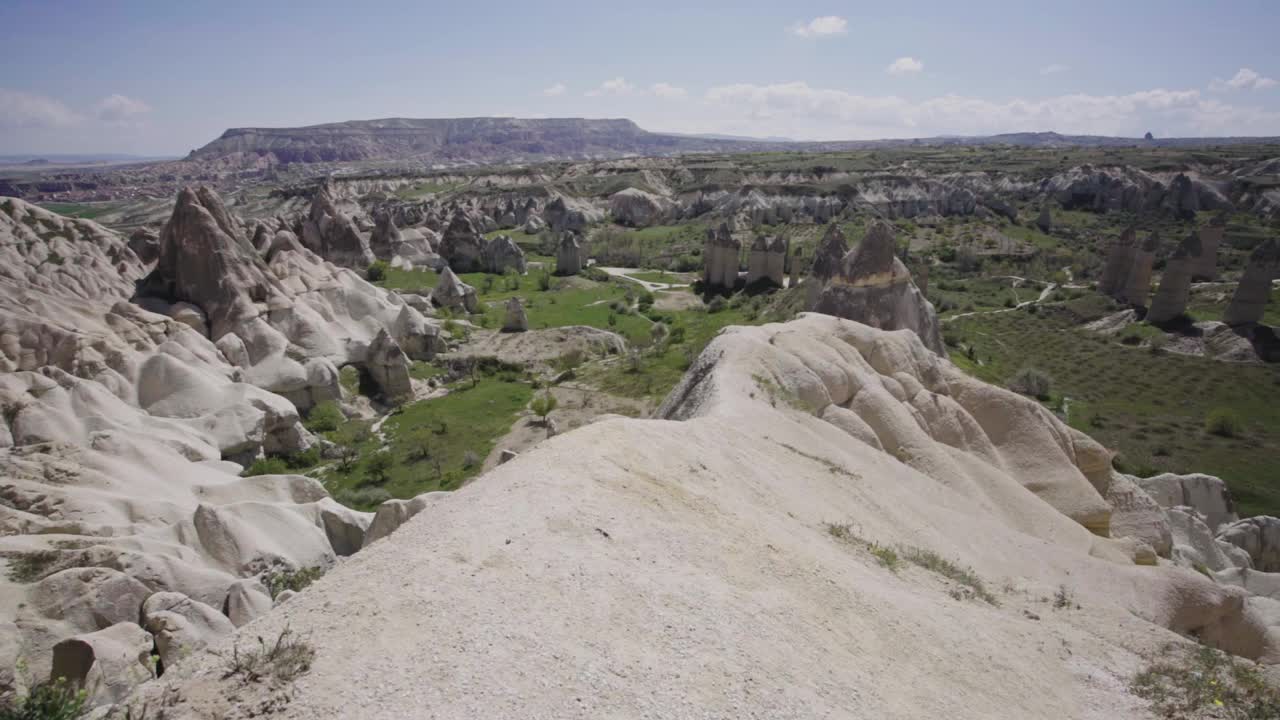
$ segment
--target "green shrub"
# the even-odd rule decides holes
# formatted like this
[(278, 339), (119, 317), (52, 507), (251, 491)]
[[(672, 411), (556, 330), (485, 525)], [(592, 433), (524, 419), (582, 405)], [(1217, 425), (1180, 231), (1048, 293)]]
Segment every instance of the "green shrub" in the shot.
[(1048, 374), (1034, 368), (1028, 368), (1021, 369), (1009, 382), (1008, 388), (1017, 392), (1035, 397), (1041, 400), (1048, 400), (1052, 390), (1052, 380)]
[(244, 471), (243, 475), (247, 477), (261, 475), (268, 475), (287, 474), (290, 468), (284, 459), (277, 457), (264, 457), (256, 460)]
[(286, 590), (300, 592), (324, 575), (327, 569), (319, 566), (315, 566), (295, 569), (283, 566), (275, 566), (263, 572), (259, 578), (273, 599)]
[(558, 399), (548, 390), (534, 397), (530, 404), (530, 408), (540, 419), (545, 425), (547, 417), (558, 405)]
[(388, 262), (381, 260), (376, 260), (367, 267), (366, 272), (366, 279), (370, 282), (378, 282), (386, 279), (389, 268)]
[(336, 430), (346, 419), (336, 402), (332, 401), (326, 401), (312, 408), (306, 419), (305, 425), (306, 429), (314, 433), (323, 433)]
[(366, 478), (373, 483), (380, 485), (385, 484), (389, 478), (389, 474), (395, 462), (390, 452), (377, 452), (370, 457), (365, 466), (366, 474)]
[(707, 311), (710, 313), (717, 313), (726, 309), (728, 302), (721, 296), (715, 296), (707, 305)]
[(1223, 437), (1231, 438), (1236, 437), (1243, 431), (1243, 424), (1239, 416), (1235, 411), (1225, 408), (1218, 408), (1209, 412), (1205, 422), (1205, 428), (1209, 433)]
[(346, 506), (356, 508), (375, 508), (393, 497), (390, 492), (381, 487), (362, 487), (353, 489), (340, 489), (334, 493), (334, 499)]
[(0, 709), (0, 720), (76, 720), (85, 714), (87, 695), (85, 691), (74, 687), (63, 677), (54, 681), (39, 684), (33, 687), (26, 696), (11, 700)]

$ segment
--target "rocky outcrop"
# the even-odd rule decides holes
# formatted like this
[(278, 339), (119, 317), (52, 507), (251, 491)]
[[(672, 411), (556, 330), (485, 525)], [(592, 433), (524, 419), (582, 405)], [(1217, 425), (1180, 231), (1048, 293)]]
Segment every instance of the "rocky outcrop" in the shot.
[(565, 232), (560, 235), (556, 251), (556, 274), (564, 276), (576, 275), (581, 272), (584, 265), (584, 250), (576, 234), (572, 232)]
[(897, 248), (892, 226), (883, 222), (874, 222), (861, 243), (842, 259), (838, 273), (829, 280), (822, 289), (813, 308), (817, 312), (857, 321), (875, 328), (889, 330), (908, 329), (919, 335), (926, 347), (940, 355), (946, 355), (939, 323), (933, 307), (911, 280), (910, 273), (896, 255)]
[(524, 332), (528, 330), (528, 319), (522, 303), (518, 297), (512, 297), (507, 302), (505, 308), (505, 316), (502, 330), (505, 332)]
[(1263, 572), (1280, 573), (1280, 518), (1265, 516), (1256, 516), (1237, 521), (1221, 528), (1218, 533), (1218, 538), (1243, 550), (1249, 555), (1254, 569)]
[(369, 348), (364, 364), (371, 378), (383, 396), (389, 403), (398, 404), (410, 399), (413, 394), (412, 384), (409, 373), (409, 358), (385, 329), (376, 336)]
[(1250, 255), (1247, 265), (1224, 315), (1223, 322), (1233, 326), (1260, 323), (1263, 317), (1270, 297), (1273, 280), (1280, 276), (1280, 241), (1273, 237), (1264, 241), (1256, 247)]
[(772, 237), (760, 236), (752, 244), (748, 258), (748, 269), (745, 281), (749, 284), (762, 280), (766, 280), (779, 287), (784, 286), (787, 249), (786, 241), (779, 236)]
[(378, 259), (389, 260), (393, 257), (393, 248), (399, 246), (403, 241), (400, 229), (396, 225), (390, 213), (378, 217), (374, 230), (369, 239), (369, 247), (371, 251)]
[(159, 236), (156, 232), (142, 227), (131, 234), (128, 241), (128, 245), (142, 263), (147, 264), (154, 262), (159, 258), (160, 250)]
[(510, 272), (525, 274), (527, 270), (527, 265), (524, 253), (508, 235), (498, 235), (488, 242), (484, 249), (482, 257), (485, 271), (496, 274), (504, 274)]
[(231, 634), (235, 628), (231, 621), (218, 610), (175, 592), (160, 592), (152, 595), (143, 603), (141, 613), (144, 628), (153, 636), (158, 654), (165, 668), (171, 668), (200, 649), (217, 642), (221, 637)]
[(1158, 235), (1153, 231), (1142, 243), (1134, 247), (1128, 271), (1119, 291), (1115, 297), (1120, 302), (1136, 306), (1146, 306), (1150, 292), (1153, 265), (1159, 244)]
[(357, 228), (351, 217), (339, 209), (334, 184), (331, 178), (323, 182), (316, 190), (307, 217), (302, 220), (300, 236), (304, 246), (324, 259), (340, 266), (362, 270), (372, 263), (376, 258), (369, 245), (369, 241)]
[(458, 210), (453, 215), (448, 227), (444, 230), (438, 250), (439, 254), (453, 271), (458, 273), (481, 272), (486, 270), (484, 252), (486, 244), (485, 240), (471, 218), (463, 210)]
[(272, 600), (268, 591), (255, 577), (235, 581), (229, 588), (222, 608), (223, 612), (235, 627), (241, 627), (271, 610), (272, 606)]
[(704, 264), (703, 283), (710, 288), (734, 288), (737, 282), (740, 263), (741, 243), (735, 238), (727, 223), (721, 223), (716, 229), (708, 229), (703, 251), (703, 260)]
[(1184, 316), (1190, 292), (1192, 266), (1200, 252), (1199, 238), (1193, 233), (1181, 243), (1168, 260), (1158, 288), (1146, 317), (1147, 321), (1154, 324), (1164, 324)]
[(1041, 232), (1048, 233), (1053, 229), (1052, 218), (1049, 205), (1044, 203), (1036, 221), (1036, 226)]
[(1181, 506), (1188, 506), (1200, 514), (1211, 531), (1215, 532), (1224, 525), (1232, 523), (1238, 519), (1233, 499), (1224, 481), (1216, 477), (1203, 474), (1182, 474), (1164, 473), (1135, 480), (1149, 496), (1162, 507), (1166, 509)]
[(1110, 518), (1110, 535), (1117, 538), (1131, 537), (1150, 545), (1156, 554), (1162, 557), (1169, 557), (1173, 542), (1169, 521), (1162, 507), (1141, 488), (1140, 479), (1113, 471), (1105, 496), (1112, 510)]
[(134, 691), (137, 685), (153, 677), (150, 659), (153, 643), (152, 637), (134, 622), (124, 622), (96, 632), (80, 635), (59, 642), (53, 650), (51, 678), (66, 678), (72, 687), (84, 690), (89, 706), (118, 702)]
[(1192, 268), (1192, 281), (1212, 281), (1217, 279), (1217, 262), (1219, 249), (1225, 237), (1226, 223), (1226, 213), (1219, 213), (1210, 222), (1199, 229), (1199, 238), (1201, 249), (1200, 254)]
[(1111, 243), (1108, 250), (1103, 270), (1098, 282), (1097, 290), (1104, 295), (1115, 297), (1122, 292), (1126, 284), (1136, 251), (1136, 229), (1130, 227)]
[(445, 267), (440, 274), (440, 278), (436, 286), (432, 291), (431, 298), (434, 303), (440, 307), (474, 313), (478, 311), (478, 300), (475, 288), (461, 281), (451, 268)]
[(673, 208), (671, 201), (666, 198), (632, 187), (618, 192), (609, 197), (609, 210), (615, 222), (627, 226), (639, 228), (662, 224), (667, 219)]

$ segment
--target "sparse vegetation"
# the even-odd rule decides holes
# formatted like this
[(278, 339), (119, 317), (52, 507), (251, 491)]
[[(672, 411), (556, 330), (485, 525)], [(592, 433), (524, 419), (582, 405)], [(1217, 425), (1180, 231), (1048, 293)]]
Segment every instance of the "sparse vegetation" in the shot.
[(1230, 718), (1244, 720), (1261, 720), (1280, 717), (1280, 689), (1268, 683), (1255, 665), (1247, 661), (1234, 658), (1207, 646), (1190, 646), (1184, 643), (1169, 643), (1163, 650), (1159, 659), (1132, 679), (1131, 688), (1133, 693), (1151, 703), (1152, 710), (1159, 716), (1173, 720), (1198, 720), (1204, 718)]
[(1041, 400), (1049, 400), (1052, 390), (1052, 380), (1047, 374), (1037, 369), (1028, 367), (1021, 370), (1009, 381), (1008, 386), (1011, 390), (1034, 397)]
[(389, 264), (385, 261), (381, 260), (376, 260), (367, 267), (365, 275), (368, 282), (379, 282), (386, 279), (390, 268)]
[(907, 561), (958, 584), (962, 595), (966, 597), (976, 597), (991, 605), (999, 605), (995, 595), (988, 590), (980, 577), (971, 569), (962, 567), (933, 551), (916, 547), (904, 548), (903, 556)]
[(19, 583), (30, 583), (37, 582), (53, 572), (56, 567), (61, 555), (58, 551), (50, 550), (43, 551), (17, 552), (7, 554), (8, 566), (7, 576), (11, 581)]
[(286, 590), (298, 592), (306, 588), (325, 574), (326, 568), (316, 566), (295, 569), (285, 566), (274, 566), (261, 574), (260, 580), (273, 599)]
[(1242, 423), (1238, 415), (1230, 409), (1224, 408), (1217, 408), (1209, 412), (1204, 425), (1207, 432), (1225, 438), (1235, 438), (1242, 432)]
[(77, 720), (86, 714), (87, 693), (83, 690), (75, 687), (64, 678), (58, 678), (52, 681), (38, 684), (31, 688), (26, 695), (14, 698), (0, 707), (0, 720)]
[(539, 417), (540, 421), (545, 425), (547, 421), (547, 416), (558, 406), (558, 400), (549, 389), (538, 395), (531, 401), (530, 408), (533, 413)]
[(315, 650), (307, 640), (298, 636), (287, 626), (271, 643), (258, 636), (258, 648), (241, 649), (239, 645), (234, 645), (223, 678), (237, 678), (246, 683), (269, 681), (281, 684), (288, 684), (309, 670), (315, 657)]

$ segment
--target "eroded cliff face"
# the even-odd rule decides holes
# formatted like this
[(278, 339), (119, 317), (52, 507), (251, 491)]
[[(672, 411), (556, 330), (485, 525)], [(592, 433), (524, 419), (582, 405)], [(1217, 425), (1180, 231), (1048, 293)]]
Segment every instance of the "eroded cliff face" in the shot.
[[(237, 636), (142, 688), (133, 701), (196, 717), (246, 717), (277, 691), (226, 677), (228, 647), (288, 630), (306, 637), (315, 654), (308, 673), (290, 688), (287, 712), (298, 717), (406, 717), (429, 705), (438, 717), (563, 716), (584, 711), (608, 717), (670, 716), (691, 705), (716, 718), (845, 716), (854, 697), (861, 712), (878, 717), (1045, 718), (1142, 716), (1144, 704), (1129, 693), (1127, 680), (1181, 633), (1269, 663), (1278, 660), (1276, 636), (1252, 595), (1171, 564), (1170, 517), (1144, 490), (1110, 468), (1110, 453), (1031, 400), (966, 376), (905, 330), (886, 331), (815, 313), (787, 323), (729, 329), (713, 340), (652, 420), (609, 419), (551, 438), (453, 493), (434, 493), (385, 505), (359, 554)], [(964, 581), (929, 571), (930, 556), (967, 570)], [(1054, 610), (1056, 593), (1068, 593), (1073, 604)], [(898, 552), (892, 568), (872, 551)]]

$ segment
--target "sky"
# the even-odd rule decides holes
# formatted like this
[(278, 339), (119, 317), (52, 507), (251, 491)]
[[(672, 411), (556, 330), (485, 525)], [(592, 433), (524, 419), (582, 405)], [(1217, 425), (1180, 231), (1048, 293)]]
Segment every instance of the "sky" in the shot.
[(1132, 136), (1280, 135), (1280, 3), (1276, 0), (1115, 0), (1101, 1), (897, 0), (893, 2), (707, 2), (652, 0), (640, 3), (487, 0), (482, 2), (280, 0), (163, 2), (0, 0), (0, 154), (80, 153), (185, 154), (233, 127), (283, 127), (370, 118), (488, 116), (630, 118), (647, 130), (837, 140), (1034, 131)]

